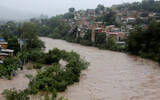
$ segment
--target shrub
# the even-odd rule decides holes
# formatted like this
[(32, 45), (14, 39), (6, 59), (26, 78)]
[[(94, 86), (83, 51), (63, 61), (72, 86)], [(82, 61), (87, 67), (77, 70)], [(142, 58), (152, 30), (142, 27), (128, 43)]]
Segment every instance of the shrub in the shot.
[(27, 92), (25, 91), (20, 91), (22, 90), (16, 91), (15, 89), (11, 89), (9, 90), (4, 90), (2, 94), (5, 98), (7, 100), (29, 100), (29, 97)]
[(29, 51), (29, 60), (33, 62), (42, 63), (42, 58), (43, 58), (45, 54), (41, 51), (38, 49), (33, 50)]
[[(79, 81), (80, 74), (83, 69), (87, 68), (88, 64), (88, 63), (83, 61), (80, 57), (80, 55), (72, 51), (73, 52), (67, 52), (64, 50), (54, 49), (45, 54), (45, 57), (44, 57), (48, 64), (55, 63), (53, 65), (49, 67), (45, 67), (44, 70), (38, 70), (37, 76), (33, 77), (30, 75), (26, 75), (30, 80), (30, 82), (28, 88), (24, 91), (6, 90), (4, 92), (4, 96), (9, 99), (6, 100), (28, 100), (28, 95), (31, 94), (36, 94), (40, 91), (51, 92), (53, 96), (49, 96), (48, 93), (45, 97), (45, 99), (50, 100), (56, 100), (57, 93), (55, 92), (59, 91), (63, 91), (66, 90), (67, 86)], [(68, 62), (65, 68), (61, 68), (61, 65), (59, 64), (58, 63), (60, 59), (62, 59)], [(34, 68), (39, 69), (43, 66), (41, 64), (37, 63), (35, 63), (33, 67)], [(12, 63), (14, 64), (12, 60), (6, 60), (5, 64)], [(6, 68), (0, 66), (0, 70), (1, 68), (2, 70)], [(59, 98), (58, 100), (63, 100), (63, 98)], [(49, 60), (49, 63), (48, 62), (47, 60)], [(1, 73), (0, 74), (1, 76)], [(0, 71), (1, 72), (1, 70)]]
[[(52, 92), (53, 89), (56, 89), (58, 91), (64, 91), (67, 87), (67, 86), (79, 81), (80, 73), (83, 69), (87, 68), (88, 64), (88, 63), (80, 59), (80, 55), (74, 52), (67, 52), (63, 50), (56, 49), (52, 50), (46, 55), (49, 56), (48, 54), (56, 56), (58, 58), (57, 62), (50, 67), (45, 68), (43, 71), (39, 71), (35, 78), (30, 81), (29, 87), (34, 89), (37, 90), (49, 91)], [(68, 62), (68, 63), (65, 68), (61, 68), (59, 64), (55, 64), (60, 60), (58, 59), (63, 59)], [(46, 85), (49, 88), (46, 90)], [(52, 62), (53, 64), (53, 61)]]
[(10, 58), (6, 58), (5, 57), (4, 62), (1, 66), (0, 64), (0, 77), (5, 76), (9, 79), (11, 79), (11, 77), (10, 77), (12, 72), (17, 70), (18, 66), (19, 67), (17, 58), (12, 57)]
[(143, 57), (151, 59), (156, 61), (160, 61), (160, 38), (159, 40), (160, 34), (160, 23), (158, 22), (153, 22), (147, 27), (149, 28), (145, 30), (139, 27), (135, 28), (136, 29), (131, 32), (130, 33), (128, 37), (127, 44), (127, 50), (133, 54), (139, 55)]
[(87, 40), (82, 40), (80, 43), (80, 44), (88, 46), (92, 46), (93, 43), (91, 41)]
[(114, 41), (113, 37), (108, 37), (107, 41), (106, 42), (106, 48), (109, 49), (113, 49), (113, 47), (115, 44), (115, 39)]
[(45, 55), (43, 61), (46, 65), (47, 64), (58, 63), (61, 57), (61, 51), (59, 49), (55, 48), (56, 49), (51, 50), (46, 54)]
[(38, 63), (37, 63), (33, 65), (33, 68), (36, 69), (41, 69), (42, 67), (42, 65)]
[(18, 43), (18, 38), (16, 37), (9, 37), (8, 39), (8, 43), (7, 48), (9, 49), (13, 49), (14, 50), (14, 54), (15, 54), (20, 51), (20, 47)]
[(31, 66), (27, 67), (27, 70), (32, 70), (32, 68), (34, 67)]

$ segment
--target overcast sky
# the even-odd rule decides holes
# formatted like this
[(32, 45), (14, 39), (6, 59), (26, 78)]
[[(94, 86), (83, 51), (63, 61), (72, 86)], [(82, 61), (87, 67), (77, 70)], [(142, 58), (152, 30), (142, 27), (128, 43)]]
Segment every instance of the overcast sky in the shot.
[(98, 4), (102, 4), (107, 7), (112, 6), (110, 5), (124, 3), (129, 2), (140, 1), (142, 0), (0, 0), (0, 7), (4, 7), (9, 9), (22, 11), (26, 12), (30, 12), (38, 14), (43, 14), (51, 16), (58, 14), (62, 14), (66, 12), (67, 12), (68, 8), (72, 7), (76, 8), (77, 9), (75, 10), (80, 9), (95, 8)]

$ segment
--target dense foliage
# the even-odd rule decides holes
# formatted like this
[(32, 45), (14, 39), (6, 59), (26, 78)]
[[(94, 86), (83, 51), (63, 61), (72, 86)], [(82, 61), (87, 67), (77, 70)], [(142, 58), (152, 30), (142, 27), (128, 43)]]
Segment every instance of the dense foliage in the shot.
[(38, 34), (38, 30), (36, 29), (36, 25), (32, 23), (28, 22), (25, 22), (22, 27), (22, 31), (21, 38), (26, 42), (25, 47), (28, 49), (40, 48), (40, 50), (43, 46), (44, 48), (44, 45), (42, 41), (40, 39), (39, 41)]
[(4, 76), (8, 78), (9, 79), (11, 79), (11, 77), (10, 77), (12, 72), (17, 70), (18, 66), (19, 67), (18, 63), (18, 59), (14, 57), (10, 57), (12, 58), (5, 58), (3, 62), (4, 62), (4, 63), (0, 65), (0, 77)]
[(7, 48), (10, 49), (14, 50), (14, 54), (17, 54), (20, 50), (20, 46), (18, 42), (18, 38), (15, 36), (10, 36), (12, 37), (8, 37), (8, 44)]
[(160, 39), (159, 41), (160, 33), (160, 23), (154, 22), (153, 22), (148, 26), (150, 27), (146, 30), (142, 30), (141, 28), (137, 28), (133, 31), (130, 34), (128, 38), (127, 47), (128, 47), (128, 51), (129, 51), (134, 54), (139, 55), (143, 57), (152, 59), (160, 62)]
[[(46, 68), (43, 70), (38, 72), (38, 73), (35, 78), (31, 81), (29, 85), (31, 90), (31, 93), (35, 93), (39, 91), (40, 90), (46, 91), (46, 86), (47, 86), (49, 91), (51, 92), (54, 88), (55, 89), (59, 91), (64, 91), (67, 87), (69, 85), (79, 81), (80, 74), (81, 70), (85, 69), (87, 67), (88, 63), (84, 62), (77, 53), (73, 52), (67, 52), (63, 50), (62, 51), (58, 49), (54, 49), (50, 51), (49, 52), (49, 56), (47, 52), (46, 57), (47, 55), (50, 59), (54, 59), (52, 60), (50, 60), (49, 63), (47, 61), (47, 64), (53, 64), (51, 67)], [(59, 64), (58, 63), (60, 59), (62, 59), (68, 62), (68, 63), (64, 68)], [(50, 56), (52, 57), (54, 58), (50, 58)]]
[(156, 12), (160, 13), (160, 1), (156, 0), (144, 0), (140, 3), (138, 2), (131, 3), (133, 4), (127, 3), (117, 6), (119, 7), (117, 9), (121, 10), (120, 9), (128, 8), (126, 9), (131, 10), (143, 11), (148, 12)]
[[(30, 100), (29, 93), (28, 89), (22, 90), (18, 90), (18, 91), (14, 89), (10, 89), (8, 90), (4, 90), (2, 94), (6, 99), (7, 100)], [(69, 99), (65, 99), (62, 97), (57, 98), (57, 93), (56, 89), (53, 89), (52, 93), (50, 93), (47, 91), (44, 97), (44, 99), (41, 95), (39, 98), (41, 100), (67, 100)]]
[[(66, 23), (65, 22), (61, 16), (57, 16), (55, 17), (48, 18), (36, 19), (31, 19), (31, 22), (35, 24), (37, 31), (40, 36), (48, 36), (54, 38), (60, 38), (65, 37), (65, 35), (69, 32), (70, 28), (70, 26)], [(64, 14), (63, 18), (65, 16)], [(67, 14), (66, 16), (68, 16)]]
[(95, 38), (95, 45), (100, 48), (105, 48), (106, 40), (106, 34), (104, 33), (96, 33)]
[(5, 39), (8, 39), (9, 36), (14, 36), (19, 34), (19, 27), (18, 23), (12, 21), (8, 21), (7, 23), (0, 26), (0, 34), (2, 34)]
[(26, 90), (22, 91), (21, 90), (17, 91), (15, 89), (11, 89), (9, 90), (4, 90), (2, 94), (6, 99), (7, 100), (29, 100), (29, 98), (28, 94)]
[[(67, 52), (64, 50), (60, 50), (56, 48), (52, 50), (51, 50), (47, 53), (45, 53), (41, 52), (43, 54), (39, 54), (40, 52), (39, 52), (35, 58), (40, 59), (41, 59), (41, 64), (39, 63), (35, 63), (32, 68), (39, 69), (37, 75), (34, 77), (30, 79), (30, 82), (28, 88), (23, 91), (7, 90), (5, 90), (3, 94), (6, 99), (9, 100), (29, 100), (28, 97), (28, 95), (33, 94), (35, 94), (41, 91), (43, 91), (47, 92), (46, 97), (45, 95), (45, 100), (57, 100), (56, 99), (57, 96), (55, 91), (64, 91), (67, 87), (67, 86), (79, 81), (80, 74), (83, 69), (87, 68), (88, 64), (88, 62), (83, 61), (80, 57), (80, 55), (72, 51), (73, 52)], [(58, 62), (62, 59), (67, 62), (66, 66), (63, 66)], [(45, 67), (42, 69), (42, 64), (50, 64), (52, 66)], [(48, 97), (48, 93), (53, 93), (54, 90), (54, 96), (53, 96), (52, 95), (52, 99), (49, 95)], [(10, 61), (3, 63), (5, 64), (13, 62), (13, 61), (8, 60)], [(58, 100), (63, 100), (63, 98), (59, 98)], [(39, 56), (43, 55), (44, 57), (39, 57)], [(37, 58), (38, 57), (40, 58)], [(46, 65), (43, 65), (44, 66)], [(49, 99), (46, 99), (47, 98)]]
[[(36, 62), (42, 62), (38, 59), (43, 57), (43, 54), (41, 50), (44, 46), (43, 42), (40, 39), (39, 41), (37, 30), (35, 26), (35, 24), (28, 22), (25, 23), (20, 26), (18, 26), (18, 24), (14, 22), (11, 21), (5, 24), (0, 26), (0, 32), (3, 38), (4, 37), (8, 43), (8, 47), (6, 48), (14, 50), (14, 54), (13, 57), (8, 57), (4, 59), (3, 60), (4, 63), (0, 65), (0, 77), (8, 77), (6, 78), (11, 79), (11, 76), (15, 75), (16, 71), (18, 68), (24, 66), (22, 65), (29, 61)], [(23, 42), (23, 44), (20, 49), (20, 46), (19, 42), (20, 38)]]

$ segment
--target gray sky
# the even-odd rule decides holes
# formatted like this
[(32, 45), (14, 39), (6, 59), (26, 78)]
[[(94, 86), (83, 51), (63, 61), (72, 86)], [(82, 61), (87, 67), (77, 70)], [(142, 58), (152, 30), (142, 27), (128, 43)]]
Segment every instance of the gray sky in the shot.
[(22, 11), (26, 12), (30, 12), (38, 14), (43, 14), (51, 16), (54, 15), (59, 14), (63, 14), (63, 13), (68, 11), (68, 8), (73, 7), (74, 7), (77, 9), (75, 10), (80, 9), (95, 8), (98, 4), (102, 4), (106, 6), (106, 7), (110, 6), (114, 4), (118, 4), (122, 3), (138, 1), (143, 1), (141, 0), (1, 0), (0, 3), (0, 7), (4, 7), (9, 9)]

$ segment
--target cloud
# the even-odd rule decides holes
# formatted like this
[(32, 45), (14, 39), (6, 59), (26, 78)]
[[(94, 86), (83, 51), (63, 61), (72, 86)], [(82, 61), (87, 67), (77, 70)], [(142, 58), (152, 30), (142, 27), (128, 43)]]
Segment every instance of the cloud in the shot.
[(66, 12), (67, 12), (69, 7), (75, 7), (76, 9), (80, 9), (95, 8), (98, 4), (102, 4), (106, 6), (111, 6), (113, 4), (119, 4), (123, 2), (127, 2), (142, 1), (140, 0), (1, 0), (0, 2), (0, 6), (7, 7), (5, 8), (17, 10), (19, 11), (35, 13), (41, 14), (45, 14), (51, 16), (58, 14), (62, 14)]

